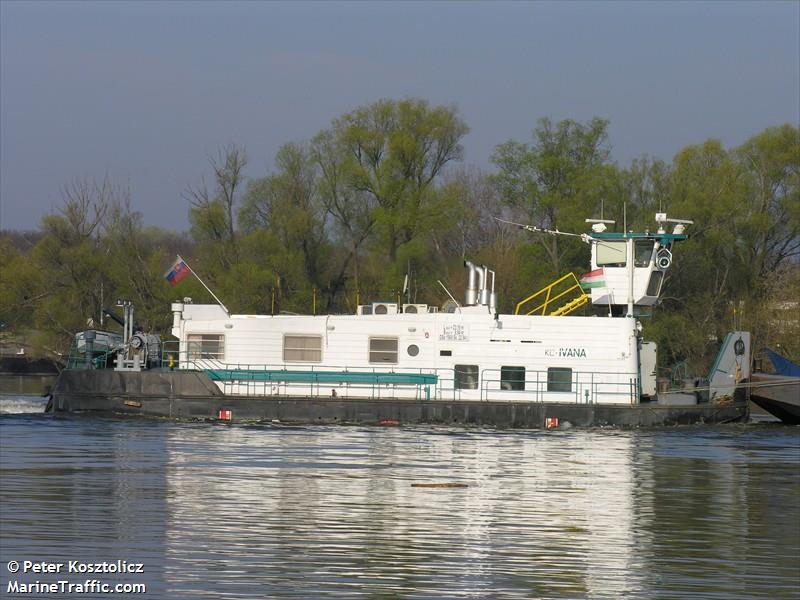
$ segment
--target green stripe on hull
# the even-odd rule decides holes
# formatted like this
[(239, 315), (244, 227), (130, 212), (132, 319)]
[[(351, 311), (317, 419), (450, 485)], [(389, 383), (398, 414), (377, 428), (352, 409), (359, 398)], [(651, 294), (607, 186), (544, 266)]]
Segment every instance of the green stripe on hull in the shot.
[(343, 371), (334, 372), (326, 371), (253, 370), (241, 369), (211, 369), (206, 371), (209, 378), (215, 381), (271, 381), (282, 382), (339, 384), (349, 383), (372, 384), (436, 385), (439, 376), (432, 374), (355, 372)]

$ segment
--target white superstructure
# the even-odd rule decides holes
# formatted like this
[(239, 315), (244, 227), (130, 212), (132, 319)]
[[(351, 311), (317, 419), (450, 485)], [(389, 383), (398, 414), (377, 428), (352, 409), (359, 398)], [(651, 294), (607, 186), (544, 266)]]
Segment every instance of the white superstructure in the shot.
[[(186, 301), (173, 304), (173, 334), (178, 340), (178, 368), (205, 370), (225, 394), (287, 396), (401, 398), (463, 400), (634, 404), (655, 390), (654, 355), (652, 344), (643, 346), (633, 308), (656, 303), (665, 269), (671, 264), (670, 246), (683, 232), (605, 233), (596, 229), (582, 238), (592, 245), (593, 303), (627, 316), (569, 316), (546, 302), (532, 311), (538, 314), (497, 314), (493, 271), (467, 262), (469, 275), (464, 305), (449, 313), (419, 304), (376, 303), (360, 307), (356, 315), (295, 316), (230, 315), (219, 305), (198, 305)], [(579, 297), (569, 303), (579, 306), (590, 297), (578, 289)]]

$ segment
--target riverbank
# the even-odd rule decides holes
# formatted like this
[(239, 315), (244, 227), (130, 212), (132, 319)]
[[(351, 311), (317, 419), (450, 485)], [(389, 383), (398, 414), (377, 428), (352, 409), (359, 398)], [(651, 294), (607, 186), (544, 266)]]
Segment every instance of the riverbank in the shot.
[(0, 376), (0, 394), (9, 394), (31, 396), (42, 396), (47, 394), (54, 384), (57, 378), (57, 374), (24, 374), (2, 373)]

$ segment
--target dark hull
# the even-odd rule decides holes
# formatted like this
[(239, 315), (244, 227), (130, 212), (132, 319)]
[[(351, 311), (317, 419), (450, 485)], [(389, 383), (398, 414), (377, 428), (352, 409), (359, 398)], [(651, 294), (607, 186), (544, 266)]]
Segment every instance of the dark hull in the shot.
[(752, 376), (751, 400), (757, 405), (787, 424), (800, 425), (800, 379), (779, 375), (763, 374), (759, 373)]
[(744, 421), (748, 416), (747, 403), (713, 404), (707, 403), (690, 406), (665, 406), (656, 404), (616, 405), (511, 402), (392, 400), (365, 398), (224, 396), (203, 373), (186, 371), (127, 373), (108, 371), (63, 371), (53, 391), (52, 409), (58, 412), (97, 411), (185, 419), (217, 419), (222, 411), (230, 411), (230, 421), (255, 421), (295, 424), (425, 424), (535, 429), (545, 427), (548, 419), (556, 418), (561, 425), (630, 427)]

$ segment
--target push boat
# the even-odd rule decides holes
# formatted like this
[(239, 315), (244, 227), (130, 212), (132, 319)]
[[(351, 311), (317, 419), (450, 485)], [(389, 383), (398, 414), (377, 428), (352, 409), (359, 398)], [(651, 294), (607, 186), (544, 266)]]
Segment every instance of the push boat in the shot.
[[(430, 424), (516, 428), (548, 428), (568, 425), (628, 427), (739, 421), (748, 417), (747, 400), (740, 392), (750, 376), (750, 335), (745, 331), (729, 332), (707, 381), (674, 392), (656, 389), (656, 344), (642, 339), (639, 315), (658, 303), (664, 276), (672, 264), (674, 245), (685, 238), (686, 222), (657, 213), (655, 232), (607, 232), (606, 221), (587, 219), (592, 232), (579, 235), (591, 249), (591, 271), (580, 280), (571, 272), (518, 303), (513, 314), (498, 314), (494, 270), (466, 261), (467, 282), (463, 303), (452, 298), (442, 307), (411, 303), (377, 302), (358, 306), (355, 315), (231, 315), (222, 304), (195, 304), (188, 298), (172, 304), (174, 341), (135, 330), (131, 303), (123, 302), (122, 335), (92, 330), (77, 333), (68, 364), (53, 387), (48, 410), (71, 412), (98, 411), (187, 419), (211, 419), (296, 424)], [(597, 315), (576, 317), (572, 312), (591, 303)]]

